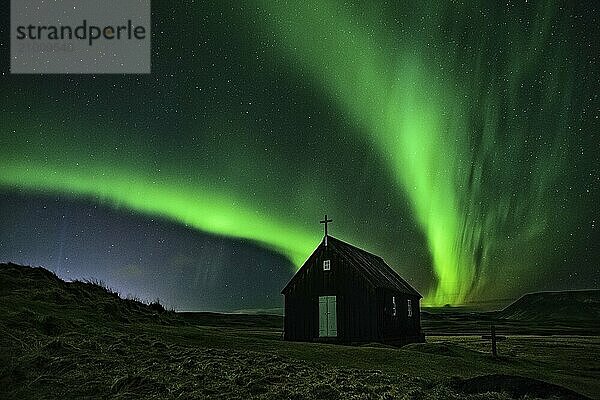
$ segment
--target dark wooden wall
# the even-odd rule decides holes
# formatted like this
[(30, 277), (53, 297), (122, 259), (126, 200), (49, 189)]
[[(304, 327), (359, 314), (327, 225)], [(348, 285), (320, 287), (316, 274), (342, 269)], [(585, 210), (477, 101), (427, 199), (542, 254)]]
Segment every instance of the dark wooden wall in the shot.
[[(409, 295), (388, 289), (378, 289), (377, 293), (378, 317), (384, 341), (392, 341), (403, 338), (417, 336), (421, 335), (420, 318), (420, 301), (419, 297)], [(408, 300), (410, 299), (412, 303), (412, 316), (408, 316)], [(393, 297), (396, 296), (396, 316), (393, 315)]]
[[(353, 269), (347, 263), (344, 258), (329, 249), (320, 246), (301, 269), (295, 282), (285, 296), (285, 311), (284, 324), (286, 340), (315, 341), (331, 341), (348, 343), (377, 340), (379, 333), (377, 327), (376, 299), (374, 290), (369, 283)], [(337, 338), (319, 338), (318, 323), (318, 296), (336, 296), (337, 304), (337, 324), (338, 334)], [(331, 260), (331, 270), (323, 271), (323, 261), (327, 259)]]

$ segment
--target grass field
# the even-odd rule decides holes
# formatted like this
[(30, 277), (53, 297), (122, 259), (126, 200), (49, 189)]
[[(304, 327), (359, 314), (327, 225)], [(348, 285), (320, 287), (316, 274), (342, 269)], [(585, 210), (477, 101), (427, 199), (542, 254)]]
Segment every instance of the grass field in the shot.
[[(537, 382), (527, 381), (501, 386), (514, 376), (532, 378), (564, 387), (591, 398), (600, 398), (600, 336), (551, 336), (513, 335), (498, 343), (499, 357), (495, 359), (489, 353), (489, 342), (478, 335), (429, 335), (425, 344), (414, 344), (398, 349), (376, 344), (352, 347), (322, 344), (282, 342), (278, 317), (205, 314), (180, 315), (163, 310), (156, 304), (150, 306), (122, 299), (99, 286), (88, 283), (66, 284), (46, 272), (4, 267), (0, 268), (0, 398), (224, 398), (345, 399), (447, 399), (509, 399), (522, 397)], [(546, 384), (542, 389), (556, 398), (579, 398), (574, 394)], [(494, 374), (491, 382), (474, 384), (469, 378)], [(534, 393), (525, 398), (536, 398)]]

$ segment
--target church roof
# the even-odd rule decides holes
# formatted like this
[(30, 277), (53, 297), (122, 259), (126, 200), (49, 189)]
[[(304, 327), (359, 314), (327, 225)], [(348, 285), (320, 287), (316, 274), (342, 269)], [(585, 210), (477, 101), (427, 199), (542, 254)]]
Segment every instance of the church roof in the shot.
[[(327, 242), (329, 248), (339, 254), (362, 275), (369, 282), (376, 288), (386, 288), (398, 291), (398, 292), (421, 297), (423, 296), (418, 292), (396, 273), (381, 257), (331, 236), (327, 234)], [(287, 289), (296, 279), (300, 271), (299, 270), (282, 291), (284, 294)]]
[(399, 292), (422, 297), (420, 293), (411, 286), (392, 269), (381, 257), (331, 236), (328, 236), (328, 246), (330, 246), (344, 256), (348, 262), (361, 272), (375, 287), (387, 288), (399, 291)]

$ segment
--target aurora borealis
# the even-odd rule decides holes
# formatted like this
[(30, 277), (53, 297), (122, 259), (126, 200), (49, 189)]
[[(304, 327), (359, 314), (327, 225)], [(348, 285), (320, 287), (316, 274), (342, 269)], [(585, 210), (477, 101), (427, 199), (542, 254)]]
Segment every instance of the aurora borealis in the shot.
[[(30, 205), (57, 198), (73, 207), (96, 205), (138, 217), (178, 224), (203, 234), (219, 236), (243, 246), (261, 246), (266, 254), (282, 255), (299, 267), (323, 235), (317, 221), (326, 212), (333, 217), (332, 234), (383, 256), (424, 294), (426, 303), (435, 305), (506, 298), (534, 290), (599, 287), (598, 202), (599, 41), (596, 6), (548, 2), (453, 2), (345, 3), (315, 0), (299, 2), (267, 1), (249, 4), (234, 2), (153, 4), (153, 72), (149, 75), (2, 76), (0, 159), (0, 185), (6, 210), (30, 195)], [(2, 232), (0, 255), (11, 260), (41, 263), (7, 232)], [(255, 259), (232, 259), (217, 268), (243, 270), (240, 265), (261, 263)], [(59, 238), (42, 236), (43, 247), (53, 247)], [(4, 213), (9, 226), (19, 225), (13, 214)], [(2, 47), (2, 58), (7, 72), (8, 49)], [(147, 253), (147, 244), (140, 243), (140, 253)], [(196, 269), (206, 268), (198, 259)]]

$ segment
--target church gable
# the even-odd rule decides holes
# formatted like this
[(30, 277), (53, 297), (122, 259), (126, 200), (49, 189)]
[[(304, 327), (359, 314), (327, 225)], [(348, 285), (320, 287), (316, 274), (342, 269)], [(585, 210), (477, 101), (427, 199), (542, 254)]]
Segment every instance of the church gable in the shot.
[[(286, 294), (291, 286), (308, 273), (308, 268), (320, 268), (329, 271), (336, 266), (333, 262), (334, 258), (341, 258), (345, 260), (348, 267), (354, 269), (369, 283), (374, 287), (391, 289), (412, 296), (416, 296), (422, 299), (422, 296), (394, 271), (382, 258), (336, 238), (328, 235), (324, 239), (283, 289), (281, 293)], [(328, 261), (328, 265), (322, 264)]]

